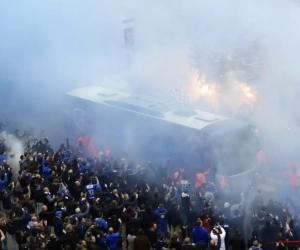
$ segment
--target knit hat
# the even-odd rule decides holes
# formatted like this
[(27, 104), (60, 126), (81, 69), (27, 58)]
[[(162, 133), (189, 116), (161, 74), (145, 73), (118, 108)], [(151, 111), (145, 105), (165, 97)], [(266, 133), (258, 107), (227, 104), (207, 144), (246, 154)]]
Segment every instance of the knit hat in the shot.
[(58, 216), (62, 214), (62, 211), (57, 211), (55, 214), (55, 216)]
[(58, 191), (57, 194), (60, 198), (62, 196), (62, 192), (60, 191)]

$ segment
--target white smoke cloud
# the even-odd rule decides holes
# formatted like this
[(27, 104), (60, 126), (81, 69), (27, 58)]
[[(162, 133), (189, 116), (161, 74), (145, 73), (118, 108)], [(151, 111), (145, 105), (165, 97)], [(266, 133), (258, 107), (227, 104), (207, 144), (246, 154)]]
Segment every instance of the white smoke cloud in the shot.
[(19, 165), (20, 156), (24, 154), (24, 148), (23, 143), (12, 134), (10, 134), (6, 132), (1, 132), (0, 137), (4, 139), (5, 140), (5, 144), (7, 148), (7, 152), (6, 152), (8, 159), (8, 163), (12, 168), (13, 175), (14, 179), (17, 175), (18, 177), (18, 171), (20, 170)]
[[(250, 35), (250, 39), (259, 40), (264, 50), (264, 60), (268, 63), (262, 78), (252, 86), (258, 91), (259, 106), (256, 119), (263, 130), (272, 132), (273, 140), (279, 141), (277, 130), (289, 126), (295, 126), (300, 113), (298, 98), (299, 89), (298, 82), (300, 78), (298, 67), (300, 55), (299, 45), (300, 35), (300, 4), (294, 1), (271, 0), (261, 1), (218, 0), (204, 1), (192, 0), (185, 3), (179, 0), (153, 1), (96, 1), (64, 0), (43, 1), (34, 0), (21, 2), (9, 1), (1, 2), (0, 15), (0, 28), (1, 32), (0, 49), (1, 94), (8, 108), (16, 110), (15, 116), (22, 120), (27, 119), (30, 114), (34, 117), (30, 121), (38, 125), (42, 122), (51, 127), (57, 123), (57, 115), (65, 91), (81, 86), (96, 84), (108, 86), (124, 91), (154, 93), (165, 95), (174, 87), (184, 87), (192, 84), (190, 77), (193, 72), (192, 65), (192, 48), (197, 47), (205, 51), (212, 50), (223, 52), (232, 51), (237, 54), (242, 50), (244, 45), (240, 38)], [(134, 17), (135, 23), (136, 60), (132, 66), (126, 66), (123, 35), (123, 18)], [(239, 94), (233, 91), (226, 99), (235, 100)], [(199, 104), (198, 109), (205, 108)], [(55, 118), (49, 120), (50, 116)]]

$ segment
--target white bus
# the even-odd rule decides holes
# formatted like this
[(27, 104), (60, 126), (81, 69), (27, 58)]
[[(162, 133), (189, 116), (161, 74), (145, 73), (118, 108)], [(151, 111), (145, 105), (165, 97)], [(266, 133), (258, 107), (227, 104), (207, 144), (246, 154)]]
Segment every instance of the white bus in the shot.
[(194, 110), (169, 100), (164, 100), (158, 97), (147, 95), (133, 95), (119, 92), (98, 86), (88, 86), (75, 89), (66, 93), (68, 102), (69, 118), (78, 131), (93, 136), (99, 149), (107, 148), (117, 150), (122, 149), (122, 153), (143, 159), (161, 161), (167, 157), (171, 158), (176, 167), (184, 167), (198, 173), (211, 165), (217, 166), (219, 175), (234, 176), (251, 172), (255, 169), (256, 161), (257, 140), (247, 123), (199, 110)]

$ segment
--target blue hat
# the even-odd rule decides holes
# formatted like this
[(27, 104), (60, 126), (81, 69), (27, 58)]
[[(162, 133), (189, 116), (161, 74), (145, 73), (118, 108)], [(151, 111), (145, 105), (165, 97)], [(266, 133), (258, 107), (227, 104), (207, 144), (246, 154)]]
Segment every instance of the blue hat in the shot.
[(62, 211), (57, 211), (55, 214), (55, 216), (58, 216), (62, 214)]
[(24, 210), (27, 211), (28, 211), (28, 208), (27, 207), (23, 207)]
[(185, 193), (188, 193), (188, 188), (186, 188), (182, 191)]
[(60, 198), (62, 196), (62, 192), (60, 191), (58, 191), (57, 194)]

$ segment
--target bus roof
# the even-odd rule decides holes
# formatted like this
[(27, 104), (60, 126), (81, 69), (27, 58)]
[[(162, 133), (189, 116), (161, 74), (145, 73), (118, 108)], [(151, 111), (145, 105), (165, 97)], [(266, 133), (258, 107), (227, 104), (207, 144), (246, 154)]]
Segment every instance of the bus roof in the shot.
[(164, 100), (161, 98), (149, 95), (132, 95), (97, 86), (88, 86), (86, 87), (78, 88), (68, 92), (66, 94), (70, 96), (97, 103), (104, 105), (147, 116), (157, 119), (195, 129), (200, 130), (209, 125), (217, 123), (229, 119), (215, 114), (214, 114), (198, 110), (193, 110), (179, 105), (173, 101), (168, 100)]

